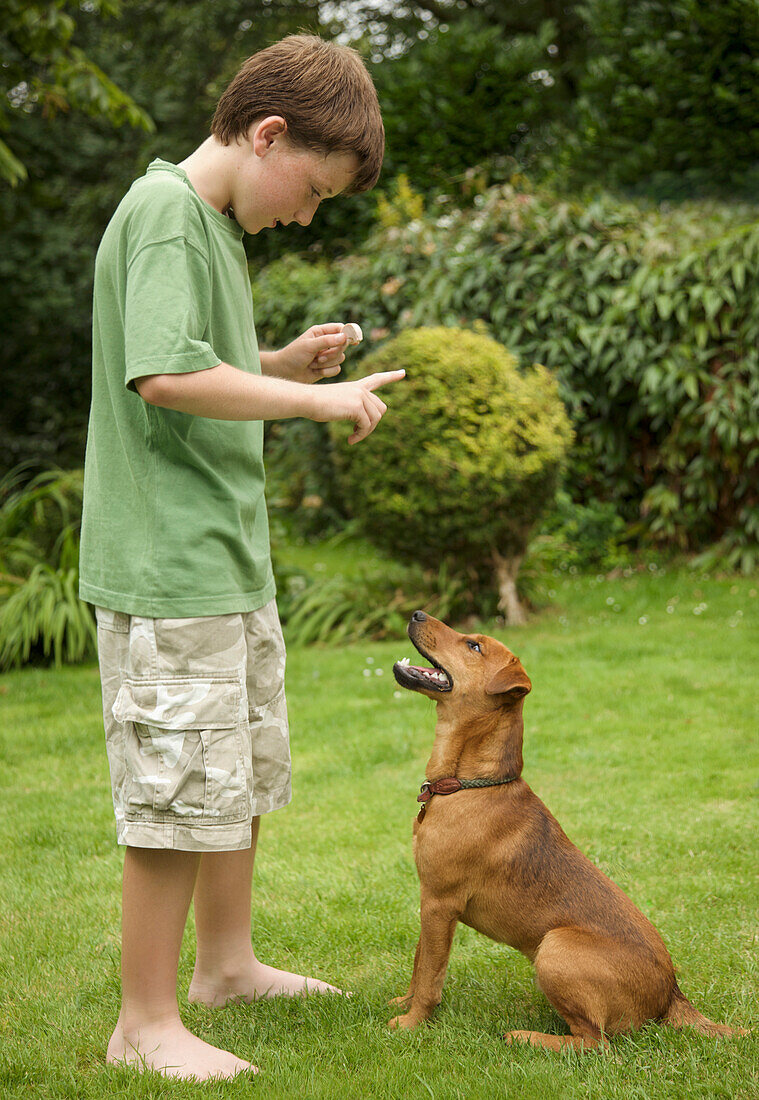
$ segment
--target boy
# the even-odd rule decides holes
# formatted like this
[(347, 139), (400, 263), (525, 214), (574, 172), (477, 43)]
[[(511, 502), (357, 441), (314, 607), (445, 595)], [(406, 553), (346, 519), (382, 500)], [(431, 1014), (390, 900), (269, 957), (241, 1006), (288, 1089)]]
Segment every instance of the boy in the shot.
[(229, 1077), (256, 1067), (191, 1035), (180, 1020), (175, 992), (179, 951), (190, 900), (194, 898), (198, 950), (189, 998), (214, 1006), (255, 996), (334, 990), (334, 986), (270, 968), (256, 960), (250, 940), (251, 879), (260, 816), (290, 801), (290, 760), (283, 680), (285, 656), (274, 596), (263, 489), (262, 420), (295, 416), (353, 422), (352, 444), (368, 436), (387, 408), (374, 391), (404, 374), (400, 370), (322, 388), (306, 384), (339, 373), (345, 344), (339, 323), (314, 326), (280, 352), (258, 354), (242, 235), (294, 221), (307, 226), (321, 201), (342, 192), (368, 190), (377, 181), (385, 138), (374, 86), (359, 57), (351, 50), (308, 36), (292, 36), (250, 57), (220, 99), (209, 138), (178, 166), (157, 159), (130, 189), (106, 230), (96, 258), (93, 319), (93, 395), (86, 456), (80, 595), (96, 606), (105, 729), (119, 844), (125, 845), (122, 936), (122, 1005), (106, 1059), (185, 1078)]

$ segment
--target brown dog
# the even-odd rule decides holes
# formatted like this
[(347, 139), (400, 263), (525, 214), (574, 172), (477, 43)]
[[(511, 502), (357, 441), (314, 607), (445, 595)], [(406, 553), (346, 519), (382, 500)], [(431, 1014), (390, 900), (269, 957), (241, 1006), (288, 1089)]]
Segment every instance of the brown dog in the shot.
[(640, 1027), (651, 1019), (677, 1026), (690, 1025), (711, 1036), (734, 1034), (733, 1029), (711, 1022), (692, 1006), (678, 988), (672, 962), (660, 935), (627, 896), (571, 843), (553, 816), (522, 779), (523, 699), (532, 686), (519, 660), (502, 643), (483, 635), (462, 635), (418, 610), (409, 622), (408, 635), (417, 649), (435, 667), (423, 668), (396, 663), (393, 671), (399, 684), (436, 700), (438, 711), (436, 735), (420, 800), (425, 802), (414, 826), (414, 855), (421, 883), (421, 931), (408, 995), (396, 1001), (410, 1009), (390, 1022), (390, 1026), (410, 1028), (429, 1018), (440, 999), (457, 921), (522, 952), (534, 963), (539, 986), (570, 1027), (571, 1037), (516, 1030), (505, 1036), (550, 1049), (595, 1047), (608, 1036)]

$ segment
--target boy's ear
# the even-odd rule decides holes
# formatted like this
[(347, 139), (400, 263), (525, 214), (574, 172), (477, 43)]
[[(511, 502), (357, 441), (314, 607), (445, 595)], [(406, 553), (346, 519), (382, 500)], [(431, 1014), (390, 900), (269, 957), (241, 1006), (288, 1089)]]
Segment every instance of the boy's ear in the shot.
[(281, 116), (273, 115), (267, 117), (252, 125), (250, 133), (254, 151), (259, 156), (265, 155), (277, 138), (286, 133), (287, 129), (286, 120)]
[(494, 695), (505, 695), (515, 702), (528, 694), (531, 690), (532, 685), (520, 662), (514, 658), (495, 672), (487, 683), (485, 689), (487, 694)]

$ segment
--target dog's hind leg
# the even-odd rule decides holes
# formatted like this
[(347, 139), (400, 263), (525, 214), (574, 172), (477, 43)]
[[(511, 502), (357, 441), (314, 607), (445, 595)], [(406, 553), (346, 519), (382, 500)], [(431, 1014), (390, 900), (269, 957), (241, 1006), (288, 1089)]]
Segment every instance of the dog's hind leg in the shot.
[(504, 1038), (509, 1044), (516, 1043), (523, 1043), (557, 1052), (568, 1047), (580, 1051), (591, 1050), (605, 1044), (604, 1038), (601, 1032), (592, 1025), (579, 1023), (577, 1032), (570, 1035), (559, 1035), (529, 1031), (512, 1031), (505, 1034)]
[(570, 1045), (578, 1049), (596, 1047), (609, 1035), (627, 1032), (659, 1016), (674, 978), (658, 960), (640, 953), (623, 941), (602, 936), (595, 932), (577, 927), (552, 929), (544, 938), (535, 956), (536, 977), (541, 990), (569, 1025), (572, 1036), (556, 1036), (537, 1033), (510, 1033), (512, 1038), (554, 1050)]

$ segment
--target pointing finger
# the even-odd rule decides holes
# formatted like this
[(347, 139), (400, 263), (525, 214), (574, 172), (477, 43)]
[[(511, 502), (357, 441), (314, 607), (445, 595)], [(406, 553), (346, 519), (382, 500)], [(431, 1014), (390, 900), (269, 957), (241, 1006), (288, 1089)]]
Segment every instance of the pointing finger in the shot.
[(405, 376), (405, 369), (376, 373), (361, 380), (362, 385), (372, 391), (382, 386), (401, 379)]

